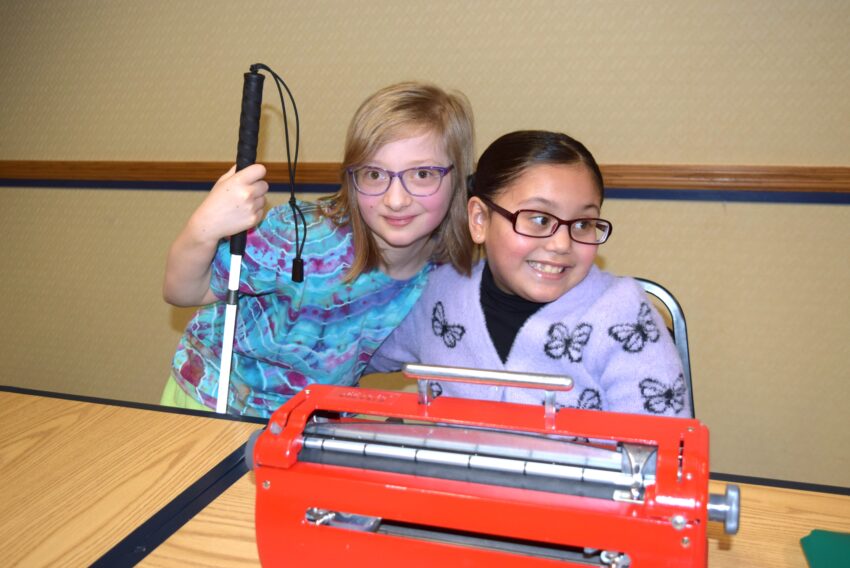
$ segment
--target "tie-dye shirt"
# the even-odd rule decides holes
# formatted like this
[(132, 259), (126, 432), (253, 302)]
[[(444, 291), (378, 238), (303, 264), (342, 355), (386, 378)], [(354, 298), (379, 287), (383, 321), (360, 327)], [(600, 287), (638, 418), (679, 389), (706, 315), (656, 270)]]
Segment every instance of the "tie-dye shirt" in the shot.
[[(304, 282), (292, 282), (291, 267), (295, 248), (293, 215), (289, 203), (272, 209), (260, 225), (249, 232), (242, 267), (230, 382), (228, 412), (267, 417), (292, 396), (310, 383), (356, 385), (372, 354), (406, 315), (421, 294), (433, 265), (429, 262), (413, 279), (397, 281), (378, 270), (363, 273), (350, 284), (342, 281), (354, 257), (350, 227), (337, 226), (322, 215), (315, 204), (299, 202), (308, 224), (306, 243), (303, 250)], [(184, 391), (207, 407), (214, 408), (217, 393), (226, 301), (219, 301), (200, 308), (187, 326), (172, 363), (172, 374)], [(222, 300), (226, 299), (230, 261), (229, 242), (222, 241), (212, 264), (211, 290)]]

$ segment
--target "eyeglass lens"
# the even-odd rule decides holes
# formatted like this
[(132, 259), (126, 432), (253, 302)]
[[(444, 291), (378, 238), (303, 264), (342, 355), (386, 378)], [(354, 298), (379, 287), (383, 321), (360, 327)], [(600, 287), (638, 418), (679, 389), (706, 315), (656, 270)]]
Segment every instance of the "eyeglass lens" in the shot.
[[(533, 237), (546, 237), (552, 235), (559, 226), (559, 220), (555, 217), (546, 213), (536, 211), (522, 210), (517, 213), (514, 228), (520, 234)], [(604, 242), (610, 230), (610, 224), (600, 219), (582, 219), (574, 221), (569, 225), (570, 235), (572, 239), (578, 242), (589, 244), (595, 244)]]

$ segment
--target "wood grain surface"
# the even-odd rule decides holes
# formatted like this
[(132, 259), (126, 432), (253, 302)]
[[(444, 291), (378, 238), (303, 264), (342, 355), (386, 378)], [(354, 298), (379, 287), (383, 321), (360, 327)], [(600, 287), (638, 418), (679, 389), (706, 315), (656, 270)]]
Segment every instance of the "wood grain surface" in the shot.
[[(850, 532), (850, 496), (814, 492), (739, 483), (742, 501), (739, 533), (733, 536), (724, 534), (720, 523), (710, 523), (708, 531), (709, 541), (709, 566), (713, 568), (762, 567), (791, 568), (809, 568), (800, 544), (800, 539), (816, 528), (841, 532)], [(723, 493), (726, 483), (712, 481), (709, 489), (714, 493)]]
[[(141, 561), (139, 567), (169, 567), (202, 566), (229, 568), (260, 566), (255, 536), (254, 507), (256, 486), (253, 471), (241, 478), (172, 536)], [(318, 558), (315, 566), (322, 566)]]
[(81, 566), (90, 564), (246, 441), (257, 424), (6, 392), (0, 392), (0, 546), (3, 566)]

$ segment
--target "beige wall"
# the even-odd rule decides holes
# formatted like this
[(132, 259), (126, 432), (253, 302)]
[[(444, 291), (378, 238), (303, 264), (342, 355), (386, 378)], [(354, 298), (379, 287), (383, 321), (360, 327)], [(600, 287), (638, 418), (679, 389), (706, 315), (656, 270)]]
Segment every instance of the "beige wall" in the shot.
[[(413, 8), (398, 2), (182, 2), (78, 2), (0, 3), (0, 160), (233, 160), (242, 74), (250, 63), (264, 61), (284, 76), (295, 94), (302, 120), (303, 161), (337, 162), (347, 122), (359, 101), (376, 87), (404, 78), (424, 78), (465, 91), (476, 109), (480, 150), (499, 133), (520, 127), (560, 128), (584, 140), (602, 163), (671, 164), (850, 165), (850, 41), (850, 4), (837, 2), (520, 2), (437, 2)], [(647, 276), (666, 284), (682, 301), (688, 318), (698, 414), (712, 428), (712, 470), (846, 486), (850, 462), (848, 360), (850, 207), (845, 206), (630, 200), (610, 199), (604, 209), (618, 229), (601, 254), (604, 267), (617, 273)], [(0, 188), (1, 383), (146, 402), (156, 401), (179, 333), (191, 313), (164, 305), (159, 292), (166, 248), (203, 194), (199, 192)], [(267, 87), (261, 159), (283, 160), (278, 105)]]
[[(0, 3), (0, 91), (2, 98), (0, 159), (233, 160), (242, 75), (253, 62), (265, 62), (283, 76), (295, 94), (303, 120), (303, 161), (338, 161), (346, 124), (359, 102), (377, 87), (406, 78), (423, 78), (466, 91), (477, 112), (480, 149), (502, 132), (528, 126), (568, 131), (592, 147), (602, 163), (662, 163), (848, 165), (850, 82), (849, 3), (831, 0), (610, 1), (606, 0), (436, 1), (424, 2), (321, 0), (278, 1), (38, 0)], [(279, 106), (269, 88), (266, 159), (282, 160), (279, 122), (272, 118)]]

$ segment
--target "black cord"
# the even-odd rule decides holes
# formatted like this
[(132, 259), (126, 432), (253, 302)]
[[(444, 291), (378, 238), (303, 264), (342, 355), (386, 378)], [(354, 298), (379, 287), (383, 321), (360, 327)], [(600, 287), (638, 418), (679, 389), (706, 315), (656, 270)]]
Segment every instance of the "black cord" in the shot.
[[(302, 254), (307, 234), (307, 226), (306, 219), (295, 198), (295, 180), (300, 140), (300, 123), (297, 109), (293, 95), (283, 79), (267, 66), (259, 62), (250, 66), (251, 73), (260, 70), (264, 70), (271, 74), (275, 81), (279, 94), (284, 125), (284, 134), (289, 178), (290, 194), (289, 204), (292, 210), (295, 223), (295, 243), (296, 255), (293, 261), (292, 274), (293, 282), (303, 282), (304, 272)], [(295, 150), (293, 159), (290, 152), (290, 139), (287, 114), (283, 90), (287, 93), (291, 102), (295, 118)], [(301, 224), (303, 235), (299, 238), (299, 223)]]

